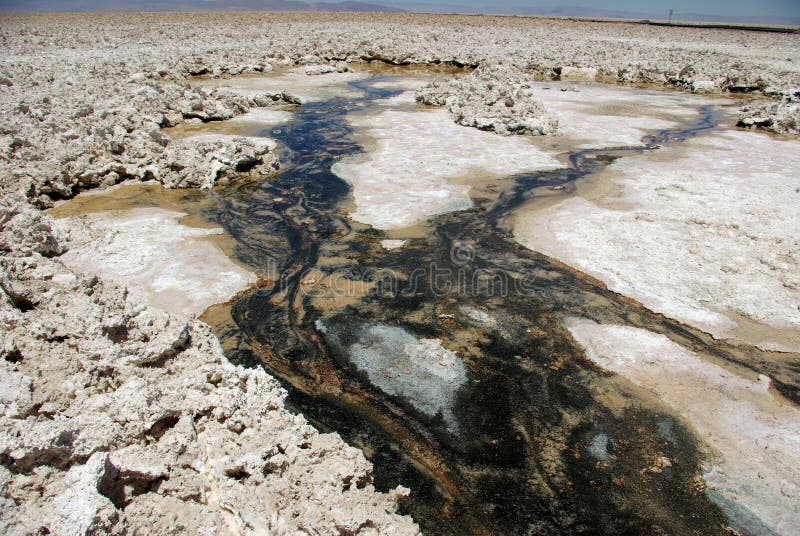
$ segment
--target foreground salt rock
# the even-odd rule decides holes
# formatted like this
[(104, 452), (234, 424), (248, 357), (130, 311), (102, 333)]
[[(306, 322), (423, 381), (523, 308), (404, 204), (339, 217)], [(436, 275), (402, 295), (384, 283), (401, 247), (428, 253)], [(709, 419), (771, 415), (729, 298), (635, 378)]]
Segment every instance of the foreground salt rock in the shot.
[(413, 112), (396, 110), (390, 108), (376, 114), (348, 116), (348, 121), (356, 130), (357, 134), (367, 139), (369, 149), (365, 154), (344, 158), (332, 166), (332, 171), (352, 185), (356, 208), (351, 218), (384, 230), (399, 229), (419, 223), (431, 216), (472, 207), (469, 181), (504, 177), (522, 172), (557, 168), (560, 164), (552, 154), (531, 144), (529, 138), (503, 137), (454, 124), (447, 111), (434, 109)]
[(530, 78), (519, 71), (502, 65), (480, 67), (467, 76), (436, 81), (416, 91), (416, 100), (424, 104), (447, 107), (458, 124), (495, 132), (502, 135), (519, 134), (547, 135), (556, 133), (559, 122), (547, 112), (541, 102), (536, 99), (530, 87)]
[(800, 142), (793, 140), (779, 141), (760, 134), (740, 131), (724, 131), (712, 137), (695, 138), (678, 145), (666, 146), (645, 156), (618, 160), (605, 173), (580, 186), (577, 195), (543, 210), (521, 211), (515, 218), (515, 238), (523, 244), (600, 278), (614, 291), (635, 298), (649, 308), (707, 331), (716, 337), (735, 338), (769, 349), (793, 351), (800, 349), (800, 247), (796, 207), (800, 199), (800, 181), (793, 170), (800, 168)]
[(207, 239), (224, 231), (220, 228), (195, 228), (182, 225), (178, 221), (186, 214), (154, 208), (141, 208), (123, 211), (106, 211), (85, 216), (77, 221), (65, 222), (71, 230), (70, 250), (59, 258), (70, 268), (80, 273), (99, 276), (104, 280), (126, 285), (129, 290), (138, 294), (148, 304), (171, 313), (188, 317), (202, 314), (209, 306), (227, 301), (233, 295), (248, 288), (255, 281), (256, 276), (233, 263), (221, 250)]
[(705, 466), (704, 478), (714, 500), (718, 502), (735, 521), (751, 528), (753, 534), (795, 534), (800, 511), (800, 411), (789, 402), (779, 399), (769, 390), (770, 380), (762, 375), (756, 380), (746, 379), (704, 360), (666, 337), (642, 329), (615, 325), (600, 325), (590, 320), (571, 318), (565, 322), (572, 335), (585, 349), (587, 357), (602, 367), (618, 374), (647, 390), (682, 415), (712, 449), (711, 462)]
[(313, 531), (318, 534), (418, 534), (413, 520), (395, 514), (398, 500), (408, 491), (400, 488), (383, 495), (371, 486), (371, 466), (359, 451), (344, 444), (337, 434), (320, 434), (301, 417), (287, 412), (282, 405), (286, 392), (261, 369), (245, 369), (228, 363), (210, 329), (204, 324), (152, 309), (133, 298), (125, 289), (69, 270), (58, 258), (70, 247), (70, 226), (58, 225), (21, 199), (4, 195), (0, 204), (0, 289), (0, 329), (2, 336), (0, 370), (0, 530), (4, 534), (56, 533), (65, 534), (147, 533), (152, 534), (281, 534)]
[(786, 91), (773, 90), (765, 91), (778, 100), (766, 101), (757, 101), (746, 105), (740, 110), (738, 126), (748, 128), (759, 128), (782, 134), (800, 134), (800, 88)]

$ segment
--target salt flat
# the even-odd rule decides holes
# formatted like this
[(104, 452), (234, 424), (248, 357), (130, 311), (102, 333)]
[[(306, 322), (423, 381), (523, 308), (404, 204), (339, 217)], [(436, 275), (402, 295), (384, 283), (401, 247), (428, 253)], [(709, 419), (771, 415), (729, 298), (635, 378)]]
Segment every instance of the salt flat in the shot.
[[(736, 106), (743, 124), (776, 132), (797, 133), (800, 36), (535, 18), (331, 13), (3, 15), (0, 19), (3, 54), (0, 60), (0, 188), (2, 380), (0, 528), (5, 532), (170, 531), (183, 526), (189, 532), (288, 532), (418, 534), (415, 522), (396, 513), (404, 487), (382, 494), (372, 486), (372, 464), (334, 434), (319, 434), (303, 418), (284, 409), (285, 390), (262, 370), (231, 365), (207, 325), (184, 317), (228, 296), (250, 279), (205, 240), (216, 231), (185, 228), (176, 212), (133, 212), (113, 222), (98, 215), (87, 233), (78, 221), (54, 222), (40, 210), (86, 190), (147, 179), (172, 187), (210, 188), (236, 180), (249, 165), (265, 181), (278, 168), (273, 146), (219, 137), (207, 142), (167, 138), (164, 129), (235, 120), (223, 128), (248, 129), (289, 119), (272, 107), (292, 103), (281, 91), (307, 102), (362, 94), (346, 84), (367, 75), (331, 72), (359, 62), (480, 67), (502, 64), (519, 78), (555, 86), (554, 78), (592, 72), (592, 79), (721, 94), (743, 90), (759, 97)], [(773, 348), (797, 348), (797, 195), (798, 143), (732, 131), (618, 162), (581, 195), (538, 213), (521, 210), (514, 234), (523, 243), (596, 276), (650, 308), (712, 332)], [(793, 425), (796, 409), (776, 404), (763, 382), (724, 377), (686, 351), (645, 332), (577, 325), (572, 333), (602, 365), (614, 371), (620, 355), (634, 357), (617, 371), (659, 393), (725, 456), (705, 478), (722, 493), (733, 494), (777, 530), (791, 535), (797, 525)], [(471, 179), (558, 166), (553, 153), (522, 137), (507, 138), (457, 125), (446, 110), (410, 110), (415, 86), (408, 86), (377, 115), (349, 117), (368, 153), (340, 162), (336, 170), (354, 186), (354, 218), (387, 229), (413, 224), (432, 215), (468, 207)], [(587, 86), (576, 93), (534, 90), (534, 96), (559, 117), (562, 139), (570, 143), (637, 143), (642, 133), (692, 117), (683, 96), (652, 93), (626, 100), (623, 90)], [(652, 363), (670, 355), (690, 372), (685, 378), (664, 373)], [(741, 437), (776, 451), (772, 461), (725, 429), (742, 427)], [(421, 349), (454, 366), (458, 360), (431, 341)], [(718, 404), (721, 423), (712, 422), (699, 403)], [(431, 412), (444, 406), (414, 391)], [(413, 339), (409, 359), (423, 356)], [(585, 102), (606, 103), (598, 111)]]
[(255, 274), (247, 271), (235, 264), (207, 238), (223, 232), (221, 228), (192, 228), (178, 222), (186, 214), (154, 208), (143, 208), (124, 211), (106, 211), (87, 215), (81, 220), (89, 226), (87, 240), (75, 245), (62, 258), (66, 265), (73, 269), (92, 274), (126, 285), (152, 306), (186, 317), (201, 314), (208, 306), (226, 301), (236, 293), (247, 288), (255, 281)]
[(367, 73), (347, 72), (340, 73), (332, 72), (316, 75), (306, 75), (306, 68), (297, 68), (260, 75), (230, 78), (206, 79), (201, 82), (202, 86), (213, 87), (244, 96), (253, 96), (260, 95), (266, 92), (285, 92), (297, 98), (303, 103), (311, 103), (338, 97), (349, 97), (358, 96), (360, 92), (348, 84), (352, 82), (362, 80), (368, 77)]
[(532, 85), (536, 96), (559, 120), (558, 136), (574, 148), (593, 148), (638, 145), (645, 134), (664, 129), (674, 128), (678, 123), (699, 115), (698, 108), (703, 105), (707, 106), (724, 103), (724, 101), (671, 92), (647, 90), (589, 83), (549, 82), (539, 82)]
[(603, 174), (579, 186), (578, 194), (543, 210), (520, 211), (515, 217), (515, 236), (521, 243), (563, 261), (603, 280), (612, 290), (635, 298), (651, 309), (711, 332), (716, 337), (734, 337), (769, 349), (800, 350), (800, 256), (800, 220), (796, 209), (800, 200), (800, 182), (794, 170), (800, 166), (800, 141), (783, 141), (750, 132), (726, 131), (663, 148), (640, 157), (626, 158), (613, 163)]
[[(346, 158), (333, 165), (332, 171), (352, 185), (356, 209), (351, 216), (356, 220), (384, 230), (408, 227), (421, 222), (431, 216), (472, 207), (469, 182), (471, 176), (477, 180), (503, 177), (526, 171), (553, 169), (560, 166), (553, 154), (534, 145), (531, 140), (521, 137), (503, 137), (455, 124), (446, 111), (433, 109), (395, 110), (390, 108), (375, 114), (353, 114), (347, 119), (367, 145), (366, 154)], [(409, 93), (400, 93), (399, 105), (409, 104)], [(399, 81), (396, 87), (408, 88), (406, 81)]]
[[(347, 347), (347, 354), (353, 364), (368, 375), (372, 383), (388, 394), (407, 398), (413, 406), (432, 417), (441, 415), (448, 427), (456, 431), (458, 426), (454, 411), (455, 401), (458, 390), (468, 380), (466, 367), (456, 354), (442, 346), (441, 341), (434, 339), (419, 339), (401, 327), (378, 324), (363, 326), (356, 331), (354, 342)], [(327, 332), (327, 326), (321, 320), (316, 327), (323, 333)]]
[(253, 123), (265, 128), (271, 126), (273, 126), (291, 121), (293, 115), (292, 112), (281, 110), (275, 110), (267, 108), (255, 108), (244, 114), (232, 118), (229, 122), (235, 124), (244, 123), (248, 124)]

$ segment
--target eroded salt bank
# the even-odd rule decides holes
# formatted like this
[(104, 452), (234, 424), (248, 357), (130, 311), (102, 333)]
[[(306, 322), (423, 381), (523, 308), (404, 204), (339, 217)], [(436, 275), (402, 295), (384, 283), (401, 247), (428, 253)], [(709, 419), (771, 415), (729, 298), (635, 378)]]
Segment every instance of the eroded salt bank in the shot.
[(705, 361), (692, 352), (671, 341), (667, 337), (637, 328), (615, 325), (601, 325), (589, 320), (572, 318), (567, 320), (567, 326), (573, 336), (584, 348), (588, 357), (603, 368), (617, 373), (654, 394), (657, 398), (672, 407), (689, 422), (712, 449), (712, 461), (706, 467), (704, 478), (709, 488), (740, 508), (746, 508), (778, 534), (794, 534), (800, 516), (800, 411), (789, 403), (775, 397), (769, 390), (770, 380), (763, 375), (756, 380), (742, 378), (727, 370)]
[(521, 243), (582, 270), (604, 281), (614, 291), (635, 298), (651, 309), (708, 331), (717, 337), (734, 337), (766, 348), (796, 350), (800, 347), (800, 219), (797, 209), (800, 198), (800, 141), (779, 141), (768, 136), (742, 131), (724, 131), (676, 145), (669, 145), (641, 157), (621, 159), (608, 167), (605, 173), (578, 184), (578, 195), (543, 210), (520, 210), (514, 218), (514, 235)]
[(518, 137), (508, 138), (454, 124), (448, 112), (440, 109), (409, 111), (388, 109), (375, 114), (349, 116), (348, 120), (358, 134), (369, 141), (366, 154), (344, 158), (331, 168), (334, 173), (352, 185), (356, 209), (350, 216), (356, 220), (386, 230), (411, 226), (431, 216), (472, 207), (469, 181), (504, 177), (522, 172), (558, 168), (559, 164), (552, 154), (539, 148), (529, 140)]
[(233, 263), (220, 248), (207, 239), (222, 232), (221, 228), (194, 228), (178, 223), (185, 214), (156, 208), (139, 208), (122, 211), (107, 211), (90, 214), (79, 220), (87, 224), (86, 234), (61, 257), (62, 261), (73, 270), (93, 274), (124, 285), (139, 295), (150, 305), (172, 313), (187, 316), (200, 314), (209, 306), (224, 302), (237, 293), (249, 287), (255, 280), (255, 275)]
[(361, 91), (348, 85), (352, 82), (363, 80), (369, 77), (370, 73), (354, 72), (333, 72), (317, 75), (307, 75), (305, 68), (300, 67), (262, 75), (237, 76), (232, 78), (205, 79), (198, 83), (204, 86), (213, 87), (247, 97), (251, 97), (271, 93), (284, 92), (298, 99), (303, 103), (309, 103), (327, 100), (334, 98), (351, 98), (361, 96)]
[(254, 123), (265, 128), (273, 126), (291, 121), (293, 117), (293, 113), (285, 110), (275, 110), (267, 108), (254, 108), (246, 113), (232, 118), (228, 122), (233, 124), (244, 123)]

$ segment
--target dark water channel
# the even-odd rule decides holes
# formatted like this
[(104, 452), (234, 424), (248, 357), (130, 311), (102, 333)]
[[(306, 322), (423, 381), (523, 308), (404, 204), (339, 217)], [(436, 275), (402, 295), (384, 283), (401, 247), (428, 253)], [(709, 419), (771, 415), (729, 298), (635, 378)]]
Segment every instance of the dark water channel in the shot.
[[(562, 324), (564, 316), (581, 316), (601, 322), (630, 325), (661, 333), (699, 353), (736, 363), (743, 361), (741, 351), (652, 312), (606, 289), (596, 280), (517, 244), (502, 225), (503, 218), (532, 196), (534, 187), (557, 187), (601, 169), (616, 158), (631, 157), (715, 127), (715, 110), (701, 107), (699, 118), (675, 130), (656, 133), (642, 146), (575, 152), (564, 169), (520, 175), (495, 199), (475, 199), (475, 208), (433, 218), (430, 237), (412, 240), (402, 249), (387, 251), (378, 245), (384, 233), (347, 220), (342, 207), (350, 188), (329, 170), (337, 158), (361, 152), (344, 117), (399, 92), (371, 86), (382, 77), (354, 84), (365, 96), (303, 105), (292, 122), (262, 132), (282, 143), (284, 170), (275, 180), (236, 184), (219, 191), (219, 204), (210, 215), (236, 240), (236, 259), (263, 274), (275, 274), (228, 304), (212, 308), (204, 317), (215, 329), (231, 361), (249, 366), (262, 366), (282, 381), (290, 393), (289, 404), (322, 430), (339, 432), (347, 442), (362, 448), (374, 465), (375, 485), (383, 491), (402, 483), (413, 491), (402, 507), (430, 534), (722, 534), (727, 521), (696, 484), (701, 458), (695, 438), (663, 406), (590, 364)], [(358, 345), (391, 352), (394, 343), (369, 331), (375, 325), (397, 327), (418, 338), (439, 339), (463, 361), (467, 381), (444, 380), (418, 395), (423, 398), (451, 393), (449, 414), (427, 412), (411, 399), (376, 387), (365, 372), (354, 365), (352, 350)], [(347, 281), (369, 281), (369, 289), (342, 299), (324, 299), (331, 289), (313, 286), (335, 274)], [(675, 462), (658, 473), (648, 470), (659, 455)], [(796, 384), (776, 382), (785, 394), (796, 398)], [(781, 378), (766, 358), (758, 370)], [(492, 317), (490, 322), (474, 313), (477, 309)]]

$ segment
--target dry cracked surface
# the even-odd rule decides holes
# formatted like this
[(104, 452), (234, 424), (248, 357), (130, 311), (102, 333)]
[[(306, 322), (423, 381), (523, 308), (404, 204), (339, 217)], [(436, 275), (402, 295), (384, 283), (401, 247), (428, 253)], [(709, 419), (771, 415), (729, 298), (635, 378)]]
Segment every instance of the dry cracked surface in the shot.
[[(784, 133), (797, 133), (800, 77), (800, 36), (519, 18), (352, 14), (259, 14), (3, 16), (0, 20), (0, 117), (0, 182), (3, 198), (0, 208), (0, 330), (2, 334), (0, 444), (0, 525), (6, 535), (48, 531), (66, 534), (121, 532), (388, 534), (416, 534), (418, 530), (411, 518), (395, 513), (404, 489), (378, 494), (371, 485), (371, 464), (334, 434), (322, 434), (283, 407), (284, 390), (262, 370), (245, 370), (228, 363), (207, 325), (156, 309), (112, 282), (74, 270), (60, 258), (85, 243), (86, 230), (69, 222), (55, 223), (38, 210), (84, 190), (128, 181), (155, 180), (169, 187), (209, 188), (245, 176), (268, 177), (280, 166), (274, 145), (236, 136), (168, 136), (163, 128), (272, 114), (275, 106), (314, 100), (319, 77), (357, 78), (346, 65), (367, 60), (407, 65), (449, 63), (479, 68), (467, 82), (418, 89), (421, 100), (445, 106), (455, 122), (500, 133), (548, 134), (557, 124), (531, 87), (534, 79), (592, 80), (674, 87), (695, 92), (749, 92), (760, 97), (742, 106), (739, 124)], [(265, 73), (285, 67), (296, 67), (275, 87), (254, 91), (228, 82), (230, 75)], [(188, 83), (193, 74), (221, 80), (215, 88)], [(785, 259), (766, 256), (770, 269), (784, 270)], [(290, 93), (300, 80), (307, 81), (305, 92)]]

